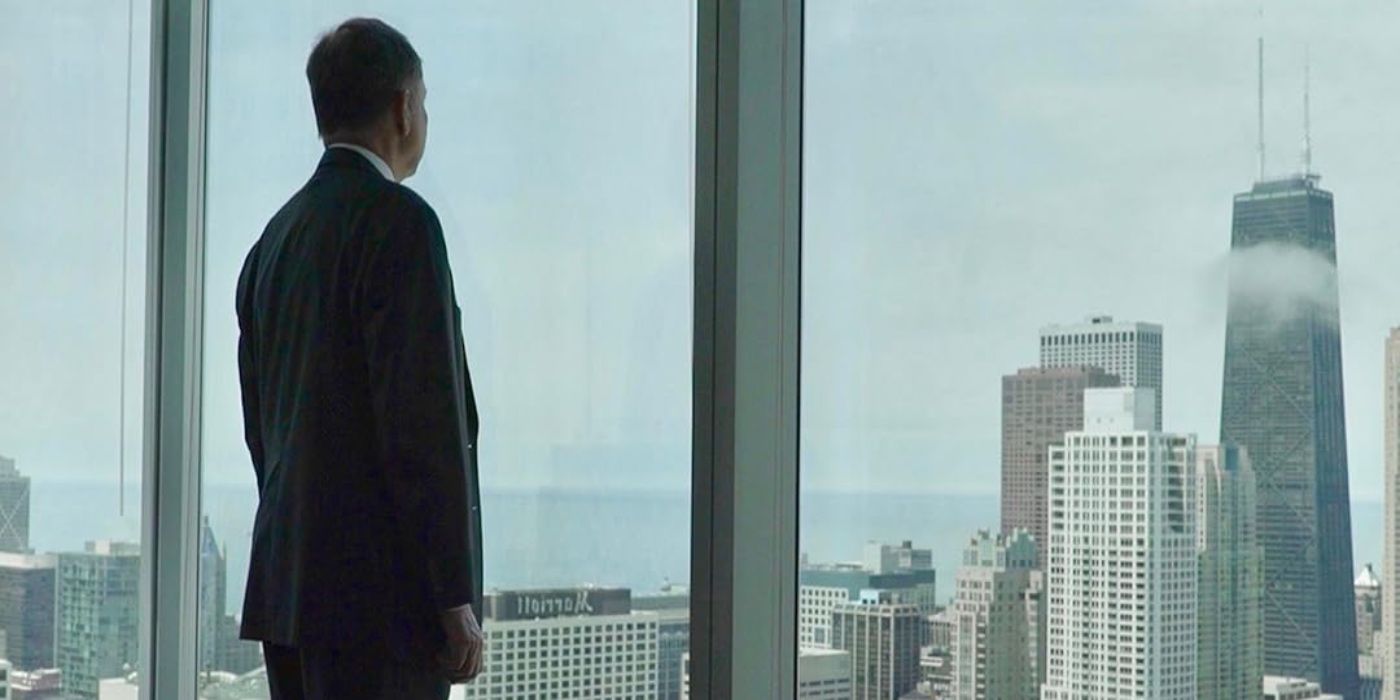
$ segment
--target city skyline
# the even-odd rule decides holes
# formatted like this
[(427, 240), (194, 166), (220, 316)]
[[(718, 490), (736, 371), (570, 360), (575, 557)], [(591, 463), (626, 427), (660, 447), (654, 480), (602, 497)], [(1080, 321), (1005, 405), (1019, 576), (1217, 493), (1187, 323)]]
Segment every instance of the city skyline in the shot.
[[(1393, 222), (1400, 219), (1391, 166), (1400, 159), (1400, 95), (1384, 78), (1400, 68), (1400, 47), (1387, 37), (1400, 9), (1369, 1), (1345, 13), (1282, 0), (1260, 21), (1251, 7), (1196, 2), (1186, 13), (1155, 6), (955, 7), (894, 1), (808, 3), (803, 48), (800, 459), (798, 550), (823, 552), (800, 565), (796, 632), (803, 646), (845, 647), (854, 692), (887, 692), (932, 676), (950, 650), (924, 652), (940, 629), (975, 641), (976, 614), (1009, 625), (1002, 646), (1040, 639), (1037, 674), (1058, 671), (1046, 695), (1069, 698), (1083, 685), (1126, 690), (1136, 671), (1073, 665), (1106, 649), (1092, 633), (1126, 634), (1113, 592), (1147, 588), (1167, 600), (1124, 654), (1136, 657), (1154, 634), (1170, 696), (1189, 697), (1185, 666), (1209, 664), (1185, 648), (1209, 638), (1228, 648), (1255, 626), (1268, 628), (1269, 672), (1309, 677), (1352, 694), (1352, 575), (1378, 554), (1379, 518), (1351, 514), (1351, 502), (1377, 503), (1396, 483), (1391, 388), (1379, 340), (1400, 321)], [(575, 627), (603, 627), (617, 646), (641, 644), (648, 667), (597, 674), (616, 691), (666, 695), (681, 685), (688, 626), (627, 594), (685, 581), (690, 565), (692, 224), (694, 27), (688, 3), (635, 1), (612, 12), (528, 2), (464, 12), (449, 0), (423, 0), (411, 12), (374, 4), (423, 51), (434, 128), (423, 172), (408, 183), (437, 207), (444, 225), (482, 408), (487, 577), (497, 607), (489, 611), (504, 667), (531, 665), (520, 637), (545, 633), (551, 648), (583, 649)], [(12, 337), (0, 365), (0, 548), (40, 552), (0, 558), (9, 596), (45, 602), (25, 588), (53, 558), (57, 665), (89, 697), (99, 680), (119, 674), (141, 621), (132, 590), (140, 544), (84, 554), (63, 542), (136, 538), (141, 504), (145, 190), (144, 86), (119, 89), (129, 45), (137, 75), (147, 75), (144, 28), (127, 38), (122, 11), (82, 1), (49, 15), (16, 5), (12, 30), (0, 27), (0, 61), (41, 57), (9, 87), (20, 108), (0, 117), (0, 141), (22, 165), (0, 173), (9, 208), (0, 228), (0, 326)], [(235, 388), (232, 274), (270, 213), (306, 176), (318, 153), (302, 71), (309, 42), (347, 10), (322, 4), (269, 27), (278, 0), (219, 5), (210, 21), (202, 394), (199, 664), (210, 673), (258, 663), (233, 632), (255, 497)], [(1045, 367), (1046, 328), (1106, 316), (1154, 330), (1151, 390), (1124, 391), (1143, 412), (1126, 427), (1074, 425), (1072, 445), (1055, 445), (1041, 409), (1083, 409), (1083, 394), (1024, 404), (1020, 460), (1007, 469), (1006, 405), (1022, 368)], [(1056, 517), (1098, 551), (1063, 548), (1011, 577), (996, 570), (997, 550), (966, 576), (942, 558), (973, 533), (994, 544), (997, 521), (1049, 533), (1048, 509), (1058, 497), (1026, 470), (1075, 469), (1086, 499)], [(1277, 245), (1238, 246), (1241, 198), (1338, 191), (1337, 246), (1324, 254)], [(1224, 536), (1214, 554), (1185, 530), (1254, 509), (1229, 491), (1221, 446), (1216, 500), (1191, 510), (1178, 473), (1196, 468), (1195, 443), (1244, 442), (1260, 486), (1259, 532)], [(1302, 337), (1320, 373), (1262, 402), (1255, 391), (1289, 362), (1242, 380), (1240, 366), (1282, 346), (1271, 333), (1294, 322), (1298, 307), (1320, 313), (1322, 330)], [(1186, 570), (1215, 581), (1249, 579), (1254, 560), (1228, 549), (1255, 536), (1281, 552), (1263, 578), (1275, 615), (1251, 617), (1252, 595), (1204, 597)], [(1268, 35), (1264, 97), (1269, 170), (1254, 173), (1254, 36)], [(1281, 490), (1277, 438), (1317, 433), (1320, 443)], [(1105, 462), (1085, 454), (1140, 434), (1168, 460)], [(1207, 632), (1186, 620), (1188, 591), (1241, 623)], [(1220, 687), (1251, 684), (1255, 659), (1217, 661)], [(1306, 393), (1312, 417), (1278, 427), (1264, 416)], [(1161, 478), (1152, 491), (1104, 495), (1104, 470), (1116, 478)], [(1312, 136), (1303, 150), (1303, 54), (1312, 53)], [(1242, 341), (1236, 301), (1258, 299), (1260, 332)], [(933, 619), (959, 582), (969, 620)], [(1005, 618), (980, 607), (997, 584), (1018, 613)], [(58, 523), (58, 499), (94, 504), (76, 523)], [(823, 494), (905, 496), (915, 505), (902, 513), (881, 499), (822, 499)], [(1023, 670), (1000, 663), (951, 674), (949, 682)], [(30, 124), (22, 107), (42, 100), (62, 117)], [(75, 173), (88, 173), (86, 207), (65, 200)], [(510, 680), (473, 686), (471, 697), (511, 697)], [(1318, 630), (1277, 628), (1285, 603)], [(1092, 611), (1069, 628), (1063, 613), (1070, 598)], [(1133, 543), (1104, 534), (1143, 525), (1153, 532)], [(137, 240), (122, 250), (114, 223), (125, 216)], [(1400, 583), (1391, 540), (1380, 579)], [(29, 634), (30, 621), (7, 615), (0, 622)], [(128, 132), (118, 128), (128, 103), (138, 105)], [(1032, 635), (1050, 612), (1061, 627)], [(840, 546), (852, 537), (875, 542), (862, 550)], [(97, 623), (111, 598), (120, 615)], [(23, 512), (34, 528), (4, 521)], [(121, 274), (137, 282), (121, 299)]]

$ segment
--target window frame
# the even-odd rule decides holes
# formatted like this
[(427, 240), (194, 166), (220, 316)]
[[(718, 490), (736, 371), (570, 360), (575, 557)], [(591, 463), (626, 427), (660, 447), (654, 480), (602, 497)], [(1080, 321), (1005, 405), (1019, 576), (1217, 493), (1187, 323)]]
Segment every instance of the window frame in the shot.
[[(693, 698), (793, 697), (796, 693), (799, 349), (801, 237), (800, 218), (803, 0), (696, 0), (693, 383), (690, 683)], [(137, 667), (142, 700), (197, 697), (201, 395), (203, 362), (205, 149), (209, 0), (151, 0), (151, 38), (148, 260), (145, 376), (140, 653)]]
[(697, 7), (695, 262), (692, 559), (691, 689), (693, 698), (796, 697), (797, 650), (798, 422), (801, 231), (800, 220), (803, 0), (699, 1)]
[(208, 0), (151, 0), (150, 148), (148, 155), (148, 207), (147, 312), (143, 423), (142, 571), (140, 585), (141, 628), (137, 663), (140, 698), (196, 698), (200, 484), (200, 455), (204, 242), (204, 146)]

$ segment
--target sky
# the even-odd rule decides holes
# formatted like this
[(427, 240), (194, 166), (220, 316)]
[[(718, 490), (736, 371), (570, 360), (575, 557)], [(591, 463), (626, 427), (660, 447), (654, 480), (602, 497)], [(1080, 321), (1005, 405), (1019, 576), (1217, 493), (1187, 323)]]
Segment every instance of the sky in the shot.
[[(1164, 325), (1165, 428), (1214, 442), (1218, 429), (1231, 197), (1255, 178), (1255, 2), (952, 2), (909, 0), (808, 0), (804, 86), (802, 474), (804, 489), (995, 494), (1000, 477), (999, 377), (1035, 363), (1038, 327), (1103, 314)], [(210, 36), (203, 456), (207, 484), (251, 484), (237, 398), (233, 286), (244, 255), (271, 214), (310, 174), (320, 150), (301, 69), (316, 35), (350, 14), (377, 14), (404, 30), (423, 55), (431, 124), (427, 157), (410, 184), (435, 206), (445, 226), (483, 418), (483, 485), (489, 489), (686, 489), (689, 483), (693, 26), (688, 2), (289, 2), (213, 0)], [(131, 172), (127, 385), (142, 381), (146, 37), (136, 21), (131, 159), (125, 162), (127, 7), (97, 0), (0, 1), (0, 153), (0, 348), (0, 451), (39, 481), (115, 480), (118, 460), (123, 173)], [(1338, 262), (1352, 496), (1381, 498), (1382, 344), (1388, 328), (1400, 322), (1396, 182), (1400, 177), (1400, 45), (1393, 40), (1400, 8), (1384, 1), (1326, 5), (1288, 0), (1266, 6), (1266, 138), (1272, 175), (1298, 168), (1304, 54), (1311, 54), (1314, 164), (1337, 204)], [(139, 460), (139, 394), (127, 393), (128, 463)]]
[[(6, 155), (0, 170), (0, 369), (0, 453), (16, 459), (18, 468), (38, 480), (118, 480), (122, 416), (126, 412), (128, 474), (139, 472), (145, 254), (148, 51), (149, 34), (141, 19), (150, 9), (134, 5), (128, 34), (128, 4), (85, 0), (44, 3), (0, 0), (0, 133), (0, 151)], [(121, 392), (122, 307), (127, 310), (125, 403)], [(126, 220), (127, 296), (122, 295), (123, 216)], [(127, 89), (128, 55), (131, 59), (131, 91)]]
[[(999, 376), (1037, 363), (1037, 328), (1100, 314), (1164, 325), (1164, 429), (1217, 440), (1232, 195), (1248, 189), (1256, 175), (1256, 3), (933, 3), (874, 1), (808, 3), (805, 65), (803, 479), (807, 488), (996, 493), (999, 477)], [(1385, 334), (1400, 321), (1400, 279), (1391, 273), (1400, 258), (1398, 179), (1400, 125), (1400, 46), (1391, 40), (1400, 10), (1392, 4), (1269, 2), (1265, 12), (1266, 140), (1270, 175), (1299, 169), (1304, 56), (1311, 53), (1314, 168), (1336, 197), (1342, 334), (1352, 497), (1382, 499), (1382, 353)]]
[(328, 3), (268, 20), (283, 3), (218, 3), (211, 17), (208, 306), (205, 456), (210, 481), (248, 479), (237, 394), (232, 293), (242, 258), (270, 215), (309, 174), (320, 149), (302, 68), (316, 34), (352, 13), (378, 14), (407, 33), (423, 57), (430, 123), (427, 156), (410, 184), (435, 206), (446, 232), (482, 418), (483, 487), (508, 489), (573, 488), (684, 489), (689, 484), (690, 376), (691, 19), (687, 3), (638, 1), (603, 12), (575, 3), (485, 3), (464, 7), (458, 2)]

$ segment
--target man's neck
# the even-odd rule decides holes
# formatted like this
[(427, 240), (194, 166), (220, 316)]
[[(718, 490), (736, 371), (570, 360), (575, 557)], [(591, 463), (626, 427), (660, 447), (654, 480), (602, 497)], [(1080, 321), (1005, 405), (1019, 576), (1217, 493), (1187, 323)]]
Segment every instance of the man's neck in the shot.
[(326, 148), (342, 148), (356, 152), (370, 162), (386, 179), (396, 182), (401, 181), (397, 174), (389, 163), (389, 159), (385, 158), (381, 149), (377, 149), (359, 140), (348, 139), (326, 139)]

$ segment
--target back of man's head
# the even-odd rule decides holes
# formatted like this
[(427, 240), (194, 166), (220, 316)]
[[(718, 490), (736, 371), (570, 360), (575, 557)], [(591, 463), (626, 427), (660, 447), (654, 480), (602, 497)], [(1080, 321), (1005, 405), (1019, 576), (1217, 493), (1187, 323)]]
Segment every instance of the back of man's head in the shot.
[(397, 94), (422, 75), (421, 59), (405, 36), (387, 24), (377, 19), (355, 18), (346, 21), (320, 38), (311, 53), (306, 68), (319, 134), (324, 138), (354, 133), (371, 126), (391, 109)]

